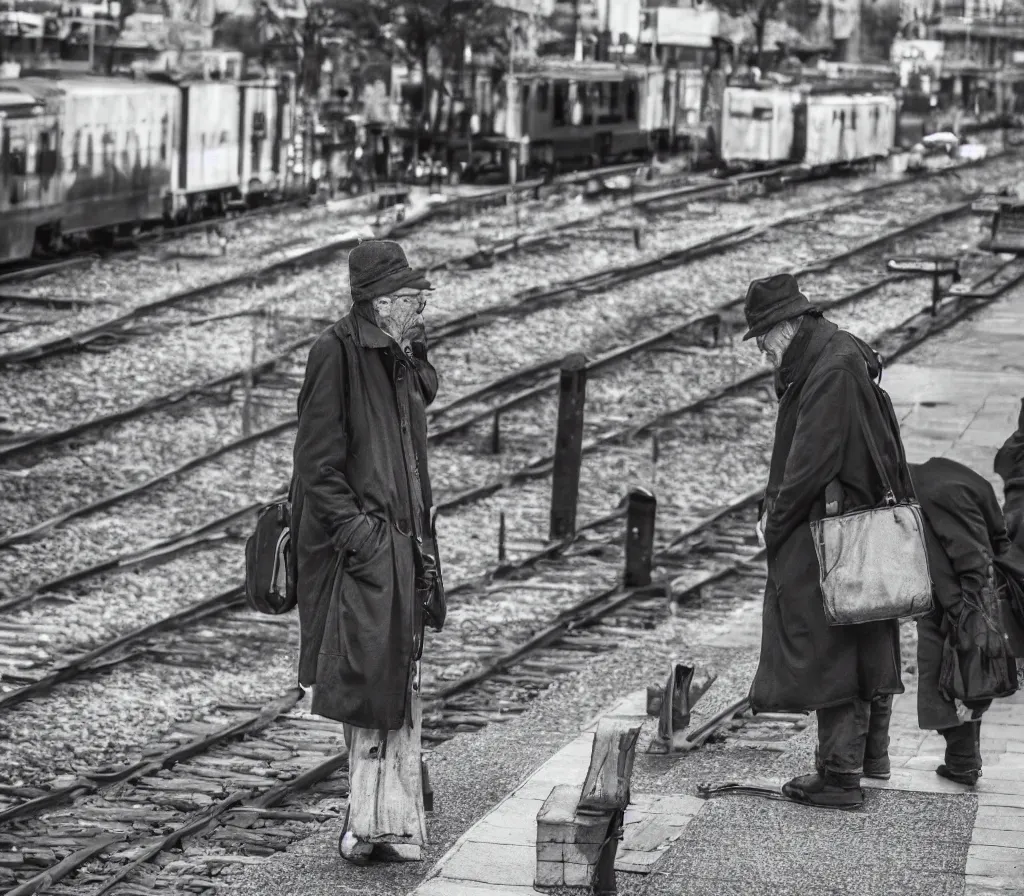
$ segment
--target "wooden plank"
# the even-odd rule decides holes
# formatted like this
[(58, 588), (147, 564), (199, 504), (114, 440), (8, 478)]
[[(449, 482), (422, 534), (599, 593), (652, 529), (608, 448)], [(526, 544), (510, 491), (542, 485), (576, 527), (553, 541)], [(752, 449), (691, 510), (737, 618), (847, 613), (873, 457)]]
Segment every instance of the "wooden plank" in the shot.
[(629, 788), (637, 740), (641, 729), (639, 725), (632, 725), (619, 719), (603, 719), (599, 724), (594, 739), (590, 764), (577, 809), (584, 812), (605, 812), (625, 809), (629, 799)]

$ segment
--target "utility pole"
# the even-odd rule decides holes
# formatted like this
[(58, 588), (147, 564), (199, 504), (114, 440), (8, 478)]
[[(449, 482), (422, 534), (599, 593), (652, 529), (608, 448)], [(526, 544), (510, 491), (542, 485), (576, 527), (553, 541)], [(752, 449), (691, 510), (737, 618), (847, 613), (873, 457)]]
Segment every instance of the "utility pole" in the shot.
[(521, 138), (519, 123), (514, 117), (517, 110), (517, 105), (516, 101), (517, 93), (514, 77), (515, 29), (514, 18), (510, 18), (508, 33), (509, 48), (507, 78), (507, 89), (506, 96), (507, 118), (506, 133), (515, 135), (516, 144), (514, 151), (511, 143), (508, 148), (509, 156), (508, 164), (510, 185), (514, 185), (518, 178), (518, 157)]

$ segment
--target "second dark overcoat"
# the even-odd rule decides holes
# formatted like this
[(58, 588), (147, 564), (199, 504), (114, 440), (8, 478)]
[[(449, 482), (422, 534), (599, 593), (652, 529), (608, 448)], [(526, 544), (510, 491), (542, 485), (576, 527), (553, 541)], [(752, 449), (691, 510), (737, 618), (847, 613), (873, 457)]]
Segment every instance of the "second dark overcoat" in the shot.
[(837, 477), (845, 495), (843, 512), (878, 505), (885, 492), (869, 453), (865, 434), (872, 434), (898, 499), (906, 497), (909, 487), (906, 475), (898, 476), (898, 437), (884, 415), (871, 381), (881, 372), (877, 358), (866, 345), (820, 316), (805, 315), (776, 376), (780, 402), (765, 500), (768, 579), (764, 600), (761, 656), (750, 694), (754, 711), (808, 711), (840, 705), (850, 701), (903, 692), (897, 621), (850, 626), (829, 626), (824, 613), (818, 568), (809, 522), (825, 515), (825, 487)]
[(960, 724), (954, 704), (940, 695), (939, 684), (945, 631), (943, 616), (959, 617), (965, 592), (977, 596), (988, 581), (993, 557), (1011, 550), (997, 496), (991, 484), (977, 473), (964, 465), (946, 458), (931, 458), (928, 462), (910, 467), (916, 492), (925, 516), (931, 570), (936, 604), (932, 613), (918, 620), (918, 718), (921, 729), (944, 730)]
[(320, 336), (311, 349), (298, 403), (299, 424), (295, 443), (292, 506), (293, 555), (301, 633), (299, 679), (304, 686), (314, 685), (312, 712), (362, 729), (397, 730), (409, 722), (411, 674), (422, 636), (422, 610), (415, 598), (414, 538), (426, 532), (431, 496), (427, 464), (426, 409), (437, 392), (437, 375), (425, 357), (407, 357), (393, 340), (367, 318), (353, 311)]

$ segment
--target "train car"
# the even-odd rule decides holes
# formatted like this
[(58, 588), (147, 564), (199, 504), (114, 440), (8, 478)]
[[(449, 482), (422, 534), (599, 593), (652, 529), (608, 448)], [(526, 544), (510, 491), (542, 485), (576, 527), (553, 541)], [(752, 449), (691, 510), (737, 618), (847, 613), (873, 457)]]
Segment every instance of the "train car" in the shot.
[(60, 112), (61, 145), (60, 176), (63, 187), (59, 224), (61, 234), (88, 231), (112, 231), (133, 228), (144, 222), (161, 218), (175, 163), (174, 140), (179, 101), (177, 91), (171, 86), (111, 78), (88, 78), (59, 80), (62, 97)]
[(261, 201), (281, 187), (284, 163), (282, 136), (287, 124), (288, 103), (281, 86), (276, 80), (243, 81), (240, 86), (241, 141), (239, 191), (241, 197), (250, 204)]
[(651, 130), (663, 129), (664, 73), (644, 66), (593, 62), (543, 61), (515, 74), (513, 82), (513, 107), (502, 116), (497, 130), (503, 137), (528, 142), (528, 169), (556, 171), (573, 164), (595, 165), (616, 160), (647, 157), (651, 150)]
[(56, 115), (50, 112), (32, 95), (6, 86), (0, 86), (0, 231), (0, 263), (26, 258), (34, 249), (37, 231), (50, 219), (50, 209), (55, 204), (51, 194), (53, 188), (52, 155), (44, 155), (43, 144), (41, 133), (51, 134), (56, 124)]
[(807, 167), (818, 168), (863, 162), (886, 157), (895, 144), (897, 103), (893, 96), (851, 95), (810, 95), (805, 100), (805, 134), (802, 161)]
[[(1, 164), (6, 202), (0, 209), (12, 225), (2, 244), (0, 260), (8, 261), (28, 257), (33, 251), (58, 249), (66, 236), (83, 232), (104, 233), (161, 216), (173, 164), (173, 140), (171, 131), (177, 112), (177, 94), (175, 89), (105, 78), (84, 77), (55, 79), (35, 78), (14, 79), (0, 85), (0, 95), (8, 97)], [(9, 114), (16, 105), (21, 107), (21, 113)]]
[(239, 195), (241, 176), (242, 89), (239, 84), (220, 81), (195, 81), (180, 84), (180, 114), (178, 164), (172, 181), (170, 214), (177, 220), (194, 220), (209, 211), (220, 213)]
[(774, 166), (794, 161), (794, 151), (797, 144), (797, 111), (800, 104), (798, 94), (790, 90), (729, 87), (724, 90), (722, 101), (722, 120), (719, 153), (721, 161), (728, 167), (743, 166)]
[(898, 108), (896, 97), (885, 92), (860, 92), (853, 88), (844, 91), (842, 84), (799, 89), (767, 89), (728, 87), (723, 94), (719, 158), (726, 167), (748, 166), (767, 167), (792, 163), (816, 170), (867, 162), (886, 157), (895, 145)]

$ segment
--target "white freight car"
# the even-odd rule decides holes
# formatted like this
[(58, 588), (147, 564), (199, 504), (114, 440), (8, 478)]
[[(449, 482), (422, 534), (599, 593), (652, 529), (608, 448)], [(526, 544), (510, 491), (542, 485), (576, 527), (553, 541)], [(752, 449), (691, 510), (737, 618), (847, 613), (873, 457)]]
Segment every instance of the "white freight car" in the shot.
[(777, 165), (792, 160), (796, 127), (795, 112), (799, 99), (798, 95), (786, 90), (763, 90), (729, 87), (723, 93), (720, 157), (727, 164)]
[(173, 213), (178, 218), (195, 216), (207, 206), (221, 212), (238, 192), (241, 169), (241, 90), (239, 84), (219, 81), (197, 81), (180, 85), (181, 96), (180, 151), (178, 168), (173, 185)]
[(803, 161), (808, 167), (817, 168), (872, 160), (887, 156), (894, 144), (896, 125), (896, 100), (890, 95), (867, 95), (851, 96), (830, 94), (806, 97), (806, 141)]
[(63, 232), (104, 227), (117, 222), (131, 225), (163, 216), (177, 159), (176, 139), (179, 99), (175, 86), (115, 79), (88, 78), (61, 80), (61, 135), (62, 175), (65, 199), (61, 222)]

